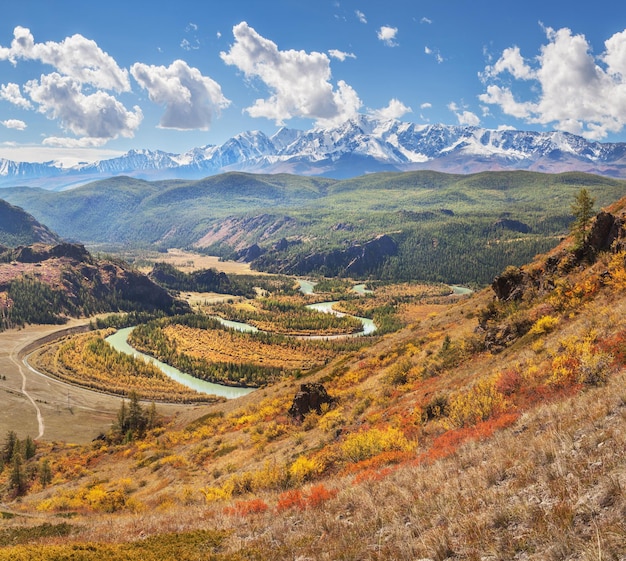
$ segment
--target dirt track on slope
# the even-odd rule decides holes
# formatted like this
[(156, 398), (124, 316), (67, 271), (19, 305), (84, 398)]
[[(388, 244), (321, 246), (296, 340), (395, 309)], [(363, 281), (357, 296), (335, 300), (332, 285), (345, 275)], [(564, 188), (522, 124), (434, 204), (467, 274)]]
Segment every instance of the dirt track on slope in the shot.
[[(28, 353), (44, 342), (52, 340), (66, 333), (68, 329), (84, 329), (89, 320), (71, 320), (66, 326), (29, 326), (23, 329), (0, 332), (0, 440), (10, 430), (14, 430), (20, 439), (28, 436), (49, 441), (63, 441), (77, 443), (89, 442), (110, 428), (120, 406), (121, 398), (80, 388), (45, 376), (30, 368), (26, 360)], [(201, 415), (207, 406), (157, 404), (157, 411), (164, 415), (182, 415), (188, 419)]]

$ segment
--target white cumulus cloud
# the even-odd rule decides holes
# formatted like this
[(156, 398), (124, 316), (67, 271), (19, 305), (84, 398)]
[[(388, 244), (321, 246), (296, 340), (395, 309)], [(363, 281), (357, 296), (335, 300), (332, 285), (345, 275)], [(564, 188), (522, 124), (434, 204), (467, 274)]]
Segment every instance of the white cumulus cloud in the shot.
[(148, 65), (141, 63), (135, 63), (131, 68), (131, 74), (143, 89), (147, 90), (150, 100), (157, 104), (165, 106), (165, 111), (160, 121), (160, 127), (184, 130), (207, 130), (210, 126), (214, 117), (220, 113), (222, 109), (229, 106), (230, 102), (222, 93), (220, 85), (212, 79), (202, 75), (198, 69), (188, 66), (186, 62), (181, 60), (176, 60), (169, 67)]
[(456, 103), (452, 102), (448, 104), (448, 109), (453, 112), (454, 112), (460, 125), (471, 126), (478, 126), (480, 123), (480, 118), (474, 113), (458, 106)]
[(130, 90), (128, 71), (120, 68), (112, 57), (100, 49), (96, 43), (78, 34), (66, 38), (60, 42), (49, 41), (42, 43), (36, 43), (32, 34), (28, 28), (17, 26), (14, 30), (14, 37), (10, 47), (0, 47), (0, 60), (8, 60), (15, 65), (19, 59), (39, 61), (52, 66), (60, 73), (70, 77), (80, 83), (90, 84), (95, 87), (121, 92)]
[(273, 120), (278, 124), (283, 124), (285, 120), (295, 117), (312, 118), (322, 127), (343, 122), (355, 115), (362, 103), (354, 89), (343, 81), (338, 81), (336, 89), (331, 82), (330, 60), (325, 53), (290, 50), (281, 51), (275, 43), (259, 34), (244, 21), (233, 27), (235, 42), (228, 52), (223, 52), (219, 55), (226, 64), (235, 66), (244, 73), (247, 78), (258, 78), (267, 86), (271, 93), (268, 99), (257, 99), (254, 104), (245, 109), (251, 117), (265, 117)]
[(355, 10), (355, 15), (356, 13), (357, 18), (361, 23), (365, 24), (367, 23), (367, 19), (365, 15), (362, 11), (358, 10)]
[(7, 84), (0, 85), (0, 99), (3, 99), (15, 105), (24, 109), (31, 109), (32, 105), (29, 100), (24, 97), (21, 92), (19, 85), (14, 83), (9, 83)]
[(24, 130), (28, 127), (24, 121), (16, 119), (7, 119), (9, 120), (0, 121), (0, 125), (1, 124), (5, 127), (11, 129), (20, 130)]
[(50, 73), (28, 81), (23, 85), (11, 83), (0, 85), (0, 98), (8, 101), (21, 108), (34, 110), (57, 122), (63, 131), (80, 138), (52, 137), (43, 141), (46, 144), (69, 146), (101, 146), (110, 140), (121, 136), (132, 137), (144, 117), (140, 108), (127, 109), (112, 93), (131, 92), (128, 69), (120, 68), (116, 61), (93, 41), (79, 34), (68, 37), (59, 42), (52, 41), (36, 42), (29, 28), (18, 26), (13, 31), (13, 39), (9, 47), (0, 46), (0, 61), (8, 61), (16, 66), (23, 61), (33, 61), (54, 68)]
[(34, 103), (38, 104), (38, 112), (45, 114), (48, 118), (58, 120), (63, 129), (79, 136), (108, 140), (119, 136), (132, 137), (143, 116), (140, 108), (136, 107), (131, 111), (127, 110), (116, 98), (105, 92), (99, 91), (87, 95), (83, 93), (79, 83), (71, 78), (57, 73), (42, 76), (40, 80), (32, 80), (26, 83), (24, 89)]
[(399, 100), (395, 98), (392, 98), (389, 103), (388, 106), (377, 110), (370, 111), (370, 114), (375, 117), (381, 119), (399, 119), (404, 115), (412, 112), (412, 109), (404, 104)]
[(381, 26), (377, 34), (378, 39), (384, 42), (386, 46), (393, 47), (399, 45), (396, 41), (397, 34), (398, 32), (398, 28), (389, 26)]
[[(569, 28), (555, 29), (545, 28), (547, 43), (541, 47), (539, 56), (526, 60), (516, 46), (505, 50), (495, 64), (487, 66), (481, 76), (485, 84), (485, 92), (478, 97), (484, 103), (498, 106), (504, 113), (524, 120), (533, 124), (552, 125), (557, 129), (581, 135), (593, 140), (601, 140), (609, 134), (621, 131), (626, 124), (626, 30), (615, 34), (604, 42), (605, 50), (599, 57), (593, 55), (591, 46), (583, 34), (573, 34)], [(524, 94), (515, 92), (510, 78), (531, 85), (523, 88)]]
[(519, 47), (515, 46), (504, 50), (502, 55), (495, 65), (486, 67), (484, 73), (485, 77), (494, 77), (505, 72), (509, 72), (515, 78), (523, 80), (534, 79), (535, 73), (530, 66), (526, 63), (521, 54)]
[(328, 51), (328, 52), (330, 56), (339, 60), (343, 62), (344, 61), (348, 58), (356, 59), (357, 58), (355, 54), (341, 51), (336, 49), (332, 49)]

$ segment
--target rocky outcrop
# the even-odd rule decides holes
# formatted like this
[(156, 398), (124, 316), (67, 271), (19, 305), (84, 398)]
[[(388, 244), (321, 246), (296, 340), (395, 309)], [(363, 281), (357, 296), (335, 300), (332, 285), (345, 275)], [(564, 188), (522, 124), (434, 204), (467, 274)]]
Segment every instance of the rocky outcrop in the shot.
[(508, 230), (520, 233), (528, 233), (532, 230), (529, 225), (517, 220), (508, 218), (501, 218), (495, 222), (494, 225), (497, 228)]
[[(571, 241), (567, 242), (570, 246), (563, 244), (541, 261), (521, 268), (511, 266), (494, 279), (491, 286), (496, 300), (479, 313), (479, 324), (476, 330), (482, 336), (485, 349), (497, 352), (509, 346), (530, 330), (533, 323), (537, 318), (524, 311), (528, 309), (526, 304), (551, 292), (560, 280), (573, 271), (581, 270), (597, 262), (598, 255), (603, 252), (619, 252), (626, 251), (626, 213), (617, 214), (601, 211), (592, 222), (585, 241), (580, 247), (571, 248)], [(498, 306), (498, 302), (520, 302), (519, 306)], [(599, 274), (602, 283), (610, 276), (610, 271), (604, 271)]]
[(398, 246), (391, 236), (383, 234), (365, 243), (355, 243), (344, 249), (337, 249), (325, 252), (316, 252), (284, 258), (274, 252), (270, 252), (253, 261), (253, 266), (262, 270), (290, 274), (303, 275), (314, 273), (330, 276), (364, 277), (381, 265), (388, 257), (396, 254)]
[[(20, 246), (0, 254), (0, 291), (10, 291), (13, 282), (26, 278), (48, 287), (56, 296), (49, 303), (49, 317), (54, 317), (58, 322), (62, 317), (88, 315), (99, 312), (120, 311), (162, 311), (168, 313), (176, 311), (184, 312), (191, 311), (187, 304), (172, 297), (168, 292), (140, 272), (129, 269), (121, 261), (96, 259), (80, 244), (63, 243), (55, 245)], [(25, 322), (38, 322), (25, 316)]]
[(607, 212), (602, 211), (596, 217), (591, 227), (588, 238), (587, 243), (589, 249), (596, 254), (602, 251), (623, 251), (626, 247), (626, 234), (625, 221), (623, 216), (617, 216)]
[(492, 283), (492, 288), (498, 300), (504, 301), (517, 300), (522, 297), (524, 290), (524, 284), (525, 276), (522, 270), (517, 267), (508, 267), (502, 274), (496, 277)]
[(12, 261), (23, 263), (40, 263), (53, 258), (65, 258), (76, 261), (92, 263), (92, 257), (82, 244), (65, 243), (54, 245), (37, 244), (29, 246), (20, 246), (11, 251), (9, 256)]
[(509, 267), (500, 275), (495, 278), (491, 285), (497, 299), (501, 301), (512, 301), (521, 300), (528, 291), (532, 290), (539, 294), (548, 292), (554, 288), (556, 278), (565, 274), (577, 267), (583, 267), (596, 261), (599, 253), (608, 251), (617, 252), (626, 250), (626, 218), (622, 215), (616, 215), (601, 210), (591, 224), (586, 243), (581, 247), (574, 249), (562, 248), (546, 258), (539, 267)]
[(323, 404), (333, 405), (334, 400), (327, 392), (323, 385), (319, 383), (306, 383), (301, 385), (300, 389), (295, 396), (292, 404), (288, 411), (289, 416), (293, 419), (299, 422), (303, 421), (305, 416), (311, 412), (321, 413)]
[(252, 245), (242, 250), (237, 253), (237, 261), (248, 263), (252, 262), (260, 257), (265, 251), (257, 244), (252, 244)]

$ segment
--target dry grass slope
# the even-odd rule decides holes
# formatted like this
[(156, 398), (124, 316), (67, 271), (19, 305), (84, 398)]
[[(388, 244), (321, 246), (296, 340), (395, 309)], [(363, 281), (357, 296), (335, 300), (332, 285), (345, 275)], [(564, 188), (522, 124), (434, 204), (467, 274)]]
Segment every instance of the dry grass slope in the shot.
[[(210, 413), (189, 424), (172, 419), (170, 426), (155, 430), (144, 439), (115, 446), (100, 442), (84, 447), (41, 444), (36, 461), (49, 457), (54, 478), (46, 489), (34, 482), (28, 495), (5, 506), (15, 516), (2, 522), (15, 544), (0, 550), (0, 559), (153, 559), (477, 560), (626, 560), (626, 370), (626, 252), (603, 253), (591, 263), (579, 259), (564, 246), (506, 278), (519, 278), (520, 298), (494, 300), (491, 289), (451, 304), (402, 304), (408, 328), (380, 339), (373, 346), (347, 353), (306, 379), (323, 383), (336, 402), (296, 424), (286, 414), (299, 383), (289, 379), (232, 402), (216, 404)], [(71, 527), (58, 536), (36, 530), (46, 523), (57, 524), (61, 514)]]

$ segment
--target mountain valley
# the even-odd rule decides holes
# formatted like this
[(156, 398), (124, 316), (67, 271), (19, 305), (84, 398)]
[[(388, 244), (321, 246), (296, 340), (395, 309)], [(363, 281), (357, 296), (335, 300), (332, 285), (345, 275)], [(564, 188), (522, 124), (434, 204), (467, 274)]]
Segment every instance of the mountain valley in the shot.
[[(312, 277), (313, 294), (303, 294), (292, 275), (185, 272), (156, 263), (150, 276), (176, 292), (181, 313), (141, 317), (148, 329), (137, 334), (151, 353), (187, 361), (227, 356), (230, 364), (252, 363), (258, 388), (242, 398), (176, 406), (136, 396), (144, 383), (137, 378), (125, 401), (115, 398), (90, 413), (88, 396), (74, 404), (46, 403), (43, 378), (5, 362), (7, 377), (0, 382), (4, 402), (30, 420), (36, 403), (47, 427), (40, 437), (27, 431), (31, 420), (6, 439), (3, 452), (0, 559), (204, 559), (223, 560), (256, 559), (622, 559), (624, 554), (626, 396), (624, 392), (626, 284), (626, 199), (620, 199), (621, 182), (579, 174), (549, 177), (550, 185), (566, 186), (549, 198), (544, 176), (481, 175), (456, 178), (452, 185), (434, 173), (430, 189), (450, 192), (426, 212), (453, 219), (473, 203), (459, 185), (483, 186), (485, 198), (503, 204), (487, 217), (518, 237), (540, 229), (521, 209), (545, 201), (546, 217), (554, 207), (555, 234), (542, 254), (500, 269), (492, 283), (468, 295), (455, 294), (446, 284), (368, 278), (364, 293), (352, 290), (358, 279)], [(40, 360), (53, 370), (61, 365), (83, 377), (88, 368), (116, 376), (144, 369), (103, 350), (103, 337), (129, 320), (119, 314), (101, 316), (87, 333), (47, 337)], [(320, 334), (327, 328), (350, 334), (350, 324), (321, 324), (304, 305), (332, 300), (338, 312), (373, 317), (380, 330), (371, 336), (320, 342), (290, 338), (303, 325)], [(32, 263), (31, 276), (59, 254), (80, 253), (83, 266), (108, 263), (74, 244), (7, 249), (7, 271)], [(308, 178), (297, 190), (300, 201), (333, 191), (334, 201), (354, 199), (349, 184), (310, 184)], [(132, 189), (97, 191), (121, 200), (120, 193), (174, 200), (162, 186), (131, 181)], [(211, 316), (257, 322), (269, 333), (248, 334), (220, 331)], [(595, 217), (587, 204), (572, 226), (571, 202), (587, 188), (604, 209)], [(75, 414), (88, 421), (95, 437), (59, 442)], [(331, 236), (348, 234), (354, 242), (362, 226), (337, 212)], [(433, 218), (417, 205), (391, 211), (420, 226)], [(406, 193), (415, 199), (417, 190), (401, 176), (401, 183), (372, 204)], [(254, 213), (249, 229), (260, 233), (241, 242), (246, 249), (269, 225)], [(2, 359), (15, 353), (17, 329), (0, 334), (7, 346)], [(512, 208), (506, 183), (527, 188)], [(20, 388), (36, 385), (38, 398), (27, 403)], [(271, 198), (283, 186), (259, 176)], [(231, 237), (247, 218), (238, 218), (221, 231)], [(471, 212), (466, 221), (485, 235), (483, 224)], [(233, 182), (242, 198), (256, 194)], [(40, 333), (40, 327), (26, 326), (24, 335)], [(385, 184), (373, 177), (373, 194)], [(386, 210), (373, 232), (391, 216)], [(277, 236), (293, 243), (278, 227)]]

